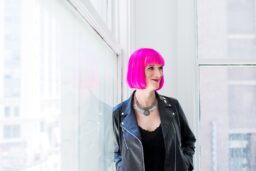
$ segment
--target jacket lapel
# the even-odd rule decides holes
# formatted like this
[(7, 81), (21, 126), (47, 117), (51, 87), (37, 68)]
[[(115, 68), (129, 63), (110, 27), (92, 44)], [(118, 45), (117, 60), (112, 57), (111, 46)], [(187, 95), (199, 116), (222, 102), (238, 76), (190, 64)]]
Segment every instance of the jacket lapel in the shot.
[[(169, 154), (165, 156), (165, 168), (172, 168), (171, 165), (174, 164), (169, 161), (173, 161), (172, 143), (175, 142), (175, 137), (177, 133), (175, 129), (174, 123), (174, 118), (176, 114), (172, 108), (174, 106), (168, 102), (166, 98), (156, 93), (158, 100), (159, 109), (161, 122), (162, 128), (163, 137), (164, 141), (166, 154)], [(176, 145), (176, 144), (177, 143), (173, 144)]]
[(135, 115), (135, 114), (134, 110), (132, 106), (133, 102), (133, 99), (135, 91), (134, 91), (130, 98), (123, 103), (123, 107), (122, 122), (122, 127), (124, 127), (128, 132), (133, 134), (135, 136), (140, 140), (141, 140), (141, 136), (137, 122)]
[[(169, 103), (166, 98), (160, 95), (156, 92), (156, 97), (158, 101), (158, 105), (160, 116), (161, 123), (163, 136), (166, 150), (170, 148), (172, 141), (172, 140), (175, 136), (175, 129), (172, 122), (173, 122), (174, 116), (176, 115), (173, 109), (172, 108), (172, 104)], [(134, 91), (130, 97), (125, 101), (123, 103), (122, 125), (127, 131), (131, 133), (135, 136), (140, 140), (141, 140), (141, 136), (137, 122), (134, 110), (132, 106), (133, 102), (133, 99), (135, 91)]]
[(175, 114), (172, 108), (172, 104), (169, 103), (166, 98), (162, 96), (157, 93), (156, 93), (158, 100), (158, 104), (160, 115), (162, 129), (164, 140), (166, 145), (171, 143), (173, 138), (174, 138), (174, 129), (172, 125), (173, 123), (172, 124)]

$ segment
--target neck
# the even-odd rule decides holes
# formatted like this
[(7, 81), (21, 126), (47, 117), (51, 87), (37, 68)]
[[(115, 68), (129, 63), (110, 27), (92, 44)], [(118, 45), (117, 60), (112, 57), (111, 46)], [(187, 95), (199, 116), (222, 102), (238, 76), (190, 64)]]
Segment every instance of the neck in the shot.
[(156, 96), (155, 93), (156, 92), (152, 90), (148, 90), (142, 89), (144, 90), (139, 89), (137, 91), (136, 89), (135, 96), (139, 102), (143, 107), (147, 107), (151, 105), (152, 105), (152, 104), (155, 100)]

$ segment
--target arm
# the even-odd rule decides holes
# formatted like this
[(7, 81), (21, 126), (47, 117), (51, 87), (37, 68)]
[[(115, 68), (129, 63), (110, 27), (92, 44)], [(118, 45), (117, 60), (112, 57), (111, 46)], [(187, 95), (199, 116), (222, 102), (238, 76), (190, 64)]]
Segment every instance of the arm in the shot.
[(181, 148), (186, 159), (187, 159), (188, 165), (189, 166), (188, 168), (189, 170), (193, 170), (193, 156), (195, 152), (195, 143), (196, 139), (188, 124), (186, 117), (183, 110), (178, 101), (177, 102), (177, 109), (179, 114), (179, 118), (181, 137)]
[(121, 133), (120, 128), (120, 117), (119, 112), (115, 107), (113, 110), (113, 118), (112, 116), (113, 124), (114, 140), (114, 159), (116, 166), (116, 170), (118, 170), (121, 165), (122, 158), (121, 156), (120, 147), (121, 141), (120, 143), (121, 136), (120, 131)]

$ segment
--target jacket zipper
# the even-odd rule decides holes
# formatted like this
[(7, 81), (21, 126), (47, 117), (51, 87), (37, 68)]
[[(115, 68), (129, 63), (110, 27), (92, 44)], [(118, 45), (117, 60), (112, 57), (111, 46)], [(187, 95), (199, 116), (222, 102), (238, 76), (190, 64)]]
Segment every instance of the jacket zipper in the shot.
[[(144, 154), (143, 147), (142, 143), (138, 137), (137, 137), (132, 133), (128, 130), (122, 126), (121, 126), (123, 129), (127, 131), (127, 132), (138, 140), (141, 146), (142, 152), (143, 166), (143, 171), (145, 171), (145, 167), (144, 158)], [(125, 139), (125, 138), (124, 137), (124, 139)]]

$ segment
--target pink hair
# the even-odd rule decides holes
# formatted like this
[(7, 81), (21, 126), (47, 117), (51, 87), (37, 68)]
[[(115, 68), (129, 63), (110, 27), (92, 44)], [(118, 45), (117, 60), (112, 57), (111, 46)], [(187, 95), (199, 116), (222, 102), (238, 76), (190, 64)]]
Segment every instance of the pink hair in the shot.
[[(165, 62), (163, 57), (155, 50), (150, 48), (139, 48), (141, 49), (137, 49), (135, 52), (134, 51), (130, 57), (128, 65), (127, 78), (127, 82), (130, 88), (144, 89), (146, 88), (145, 71), (145, 67), (152, 64), (156, 64), (164, 66)], [(161, 77), (159, 88), (156, 90), (160, 90), (162, 87), (164, 83), (164, 76)]]

